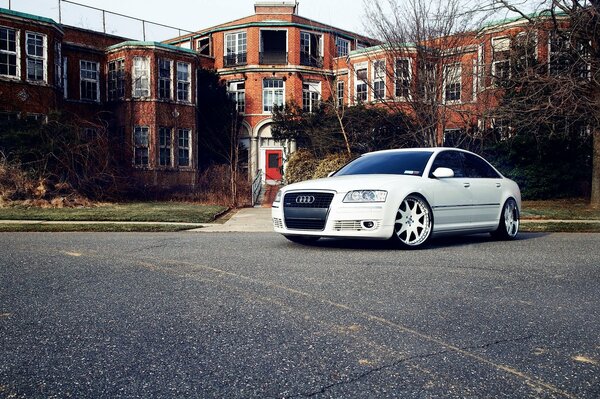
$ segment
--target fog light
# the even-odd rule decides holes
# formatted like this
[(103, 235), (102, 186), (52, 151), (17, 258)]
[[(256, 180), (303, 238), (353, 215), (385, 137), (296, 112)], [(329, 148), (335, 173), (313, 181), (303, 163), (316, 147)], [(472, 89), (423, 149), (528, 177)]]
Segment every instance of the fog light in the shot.
[(365, 221), (362, 223), (364, 228), (369, 229), (373, 228), (374, 226), (374, 222), (370, 221)]

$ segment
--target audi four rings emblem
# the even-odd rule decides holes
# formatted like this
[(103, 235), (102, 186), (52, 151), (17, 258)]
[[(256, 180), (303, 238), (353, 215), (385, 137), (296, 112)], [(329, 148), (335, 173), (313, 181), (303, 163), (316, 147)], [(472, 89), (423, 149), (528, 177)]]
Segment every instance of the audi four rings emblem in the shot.
[(315, 197), (314, 196), (302, 195), (296, 197), (296, 203), (301, 204), (311, 204), (315, 201)]

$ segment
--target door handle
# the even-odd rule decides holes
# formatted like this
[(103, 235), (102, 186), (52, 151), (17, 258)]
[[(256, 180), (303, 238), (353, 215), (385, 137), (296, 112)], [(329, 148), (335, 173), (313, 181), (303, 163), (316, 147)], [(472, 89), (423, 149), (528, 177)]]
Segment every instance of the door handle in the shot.
[(469, 188), (471, 184), (469, 183), (465, 183), (463, 184), (465, 188)]
[(501, 187), (501, 183), (496, 183), (496, 187), (499, 188)]

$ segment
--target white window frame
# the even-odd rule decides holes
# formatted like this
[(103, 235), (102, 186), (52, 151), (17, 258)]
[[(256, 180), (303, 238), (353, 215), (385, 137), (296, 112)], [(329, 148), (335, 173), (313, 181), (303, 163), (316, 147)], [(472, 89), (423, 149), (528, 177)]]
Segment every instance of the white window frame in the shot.
[[(413, 74), (412, 69), (412, 65), (413, 59), (406, 57), (399, 57), (394, 59), (394, 99), (401, 101), (409, 101), (412, 97), (411, 89), (412, 83), (412, 78)], [(408, 96), (398, 95), (398, 91), (397, 89), (400, 78), (403, 81), (408, 81)], [(408, 77), (400, 77), (398, 71), (398, 61), (407, 62), (407, 67)]]
[[(462, 81), (462, 65), (459, 63), (453, 63), (455, 64), (444, 65), (444, 73), (443, 98), (443, 104), (458, 104), (462, 103), (462, 90), (463, 86)], [(448, 100), (446, 96), (447, 94), (447, 86), (452, 84), (459, 84), (459, 88), (458, 92), (460, 97), (457, 99)], [(458, 75), (453, 78), (458, 78), (458, 82), (452, 81), (451, 83), (449, 80), (449, 72), (450, 68), (457, 68), (458, 71), (453, 74)]]
[[(148, 167), (150, 164), (150, 126), (141, 125), (139, 126), (134, 126), (133, 133), (132, 141), (133, 151), (133, 157), (132, 162), (135, 167), (144, 168)], [(145, 163), (137, 163), (137, 155), (138, 149), (145, 149), (147, 152), (146, 156), (147, 162)], [(139, 146), (136, 140), (136, 135), (138, 132), (142, 133), (146, 133), (147, 142), (145, 145), (141, 144)]]
[[(85, 101), (91, 101), (100, 102), (100, 67), (99, 62), (93, 61), (84, 60), (80, 60), (80, 96), (80, 100)], [(95, 84), (96, 88), (96, 95), (94, 99), (90, 98), (84, 98), (83, 95), (82, 83), (88, 83)], [(95, 72), (96, 78), (92, 78), (83, 76), (84, 71), (91, 72)], [(84, 68), (84, 64), (95, 65), (96, 70)]]
[[(498, 37), (491, 38), (492, 52), (492, 78), (495, 86), (497, 82), (502, 79), (507, 77), (510, 78), (511, 74), (511, 68), (510, 57), (499, 59), (496, 58), (496, 53), (503, 53), (511, 50), (510, 49), (511, 41), (509, 37), (505, 36)], [(507, 76), (499, 77), (497, 72), (499, 64), (507, 64)]]
[[(272, 114), (273, 107), (276, 105), (279, 106), (285, 106), (285, 81), (281, 78), (264, 78), (262, 84), (263, 114)], [(267, 104), (267, 94), (271, 94), (273, 100), (277, 100), (276, 99), (280, 90), (281, 92), (280, 96), (282, 100), (281, 104), (275, 102), (275, 101), (270, 104)], [(265, 81), (278, 81), (282, 82), (282, 87), (265, 87)]]
[[(151, 79), (150, 63), (148, 57), (137, 56), (133, 58), (132, 73), (132, 98), (146, 98), (150, 97)], [(142, 64), (135, 65), (137, 62), (141, 62)]]
[[(245, 81), (235, 80), (237, 81), (232, 81), (228, 82), (227, 86), (227, 90), (230, 96), (230, 98), (236, 102), (236, 110), (241, 114), (245, 113)], [(240, 83), (244, 85), (244, 86), (241, 90), (239, 87)]]
[[(157, 145), (158, 144), (157, 158), (157, 162), (158, 166), (163, 167), (172, 167), (174, 159), (173, 152), (173, 127), (159, 126)], [(163, 164), (162, 159), (162, 150), (164, 150), (167, 149), (169, 158), (167, 163)], [(167, 139), (163, 145), (163, 137)], [(166, 135), (162, 134), (166, 132)]]
[[(33, 83), (39, 83), (46, 84), (48, 81), (48, 68), (47, 64), (48, 56), (47, 35), (38, 32), (26, 31), (25, 47), (26, 59), (26, 81)], [(30, 36), (41, 37), (42, 41), (42, 55), (34, 54), (29, 54), (29, 46), (28, 41)], [(35, 62), (41, 61), (42, 67), (42, 79), (29, 79), (29, 61), (31, 60)]]
[[(188, 128), (177, 128), (177, 166), (181, 168), (192, 168), (192, 159), (193, 161), (192, 154), (192, 130)], [(180, 163), (181, 155), (181, 150), (187, 151), (188, 163), (183, 165)], [(185, 134), (187, 137), (187, 146), (182, 145), (182, 134)]]
[[(354, 72), (353, 76), (354, 80), (354, 99), (355, 103), (362, 101), (363, 103), (369, 101), (369, 97), (368, 66), (368, 62), (365, 62), (354, 65)], [(358, 86), (364, 84), (366, 89), (366, 98), (359, 100), (358, 95)], [(358, 78), (358, 73), (364, 69), (367, 75), (365, 81)]]
[[(341, 37), (337, 36), (336, 39), (335, 43), (336, 47), (336, 57), (346, 57), (349, 55), (351, 47), (350, 41)], [(340, 51), (340, 49), (344, 49), (345, 47), (345, 51)]]
[(15, 55), (16, 61), (15, 75), (5, 74), (1, 74), (0, 76), (11, 79), (20, 80), (21, 78), (21, 63), (20, 34), (20, 30), (12, 28), (13, 27), (0, 26), (0, 28), (12, 31), (14, 31), (15, 37), (15, 51), (4, 50), (0, 50), (0, 54)]
[[(176, 63), (177, 85), (177, 101), (181, 102), (190, 103), (191, 101), (191, 93), (192, 89), (191, 80), (191, 64), (186, 62), (178, 62)], [(182, 68), (182, 75), (180, 75), (180, 67)], [(180, 93), (184, 94), (186, 95), (180, 97)], [(183, 75), (185, 72), (185, 76)]]
[[(173, 60), (165, 58), (159, 57), (157, 60), (157, 98), (161, 100), (173, 100), (173, 73), (174, 75), (173, 66)], [(169, 76), (166, 78), (161, 76), (161, 62), (168, 64), (169, 70)], [(168, 96), (164, 97), (161, 96), (161, 82), (168, 81)]]
[[(343, 107), (344, 103), (345, 95), (345, 82), (342, 80), (338, 80), (336, 83), (336, 103), (337, 107)], [(341, 97), (340, 94), (340, 87), (341, 89)]]
[[(383, 101), (386, 99), (387, 89), (386, 85), (387, 69), (387, 64), (385, 59), (378, 59), (371, 62), (372, 89), (372, 96), (373, 101)], [(376, 95), (379, 90), (383, 89), (383, 95), (381, 96)]]
[[(324, 41), (323, 34), (318, 33), (310, 31), (300, 31), (300, 54), (307, 54), (310, 56), (314, 55), (312, 53), (313, 50), (312, 45), (311, 36), (318, 36), (317, 52), (314, 54), (318, 57), (321, 57), (321, 67), (323, 62), (323, 56), (324, 52), (323, 45)], [(306, 36), (308, 36), (308, 40), (306, 45)], [(318, 66), (319, 64), (317, 61), (316, 65)], [(307, 49), (308, 52), (303, 50)], [(303, 42), (305, 43), (303, 46)]]
[[(241, 30), (243, 31), (230, 32), (223, 35), (224, 57), (236, 56), (236, 61), (238, 60), (237, 56), (242, 53), (246, 53), (246, 60), (247, 62), (248, 40), (247, 30)], [(233, 47), (229, 47), (228, 40), (231, 37), (236, 37), (233, 41), (234, 44)], [(244, 39), (242, 43), (240, 43), (240, 35), (244, 35)], [(236, 64), (244, 64), (242, 63), (236, 62)], [(243, 47), (243, 51), (241, 50)]]
[[(309, 81), (302, 81), (302, 101), (303, 111), (311, 113), (316, 111), (318, 107), (321, 100), (321, 82)], [(305, 105), (305, 95), (307, 95), (308, 102)], [(315, 95), (316, 93), (316, 99)]]

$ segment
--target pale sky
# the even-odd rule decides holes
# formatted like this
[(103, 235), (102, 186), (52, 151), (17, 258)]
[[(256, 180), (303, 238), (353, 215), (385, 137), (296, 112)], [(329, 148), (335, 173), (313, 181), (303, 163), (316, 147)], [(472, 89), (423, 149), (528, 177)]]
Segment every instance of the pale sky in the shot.
[[(191, 31), (196, 31), (253, 14), (255, 0), (108, 0), (73, 0), (75, 2), (118, 13)], [(364, 14), (363, 0), (299, 0), (299, 15), (340, 28), (359, 33), (365, 33), (362, 20)], [(102, 12), (90, 10), (69, 3), (61, 2), (63, 24), (102, 31)], [(51, 18), (58, 22), (58, 0), (0, 0), (0, 8), (8, 8), (10, 1), (12, 10), (19, 11)], [(139, 40), (142, 40), (142, 27), (141, 23), (114, 16), (106, 15), (106, 32)], [(162, 40), (177, 36), (178, 32), (147, 25), (146, 30), (146, 40)]]

